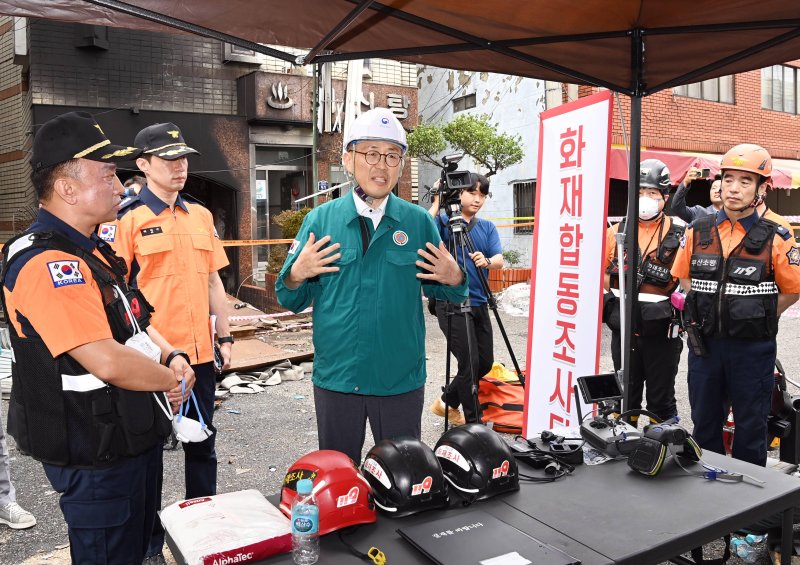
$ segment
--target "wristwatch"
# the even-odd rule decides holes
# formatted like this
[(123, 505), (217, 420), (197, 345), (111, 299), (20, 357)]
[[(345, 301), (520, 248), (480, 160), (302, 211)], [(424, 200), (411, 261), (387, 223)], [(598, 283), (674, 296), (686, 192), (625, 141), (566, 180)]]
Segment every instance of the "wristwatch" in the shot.
[(218, 343), (221, 344), (228, 343), (233, 344), (234, 342), (234, 337), (231, 335), (227, 336), (217, 338)]
[(187, 363), (191, 365), (191, 360), (189, 356), (185, 351), (179, 350), (173, 350), (167, 357), (164, 363), (168, 368), (171, 362), (174, 358), (179, 356), (184, 358), (187, 362)]

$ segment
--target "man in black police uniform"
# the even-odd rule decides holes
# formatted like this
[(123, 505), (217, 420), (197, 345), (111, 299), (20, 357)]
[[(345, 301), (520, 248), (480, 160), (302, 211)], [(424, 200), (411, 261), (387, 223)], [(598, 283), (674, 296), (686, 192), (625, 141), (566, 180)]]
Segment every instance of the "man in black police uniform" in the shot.
[(180, 398), (182, 378), (190, 390), (195, 381), (185, 353), (171, 350), (169, 344), (148, 325), (150, 310), (140, 293), (127, 288), (118, 259), (94, 233), (97, 224), (115, 219), (123, 189), (116, 175), (116, 163), (139, 154), (136, 148), (112, 145), (90, 114), (72, 111), (42, 124), (33, 141), (32, 179), (41, 206), (37, 220), (27, 232), (7, 242), (4, 248), (3, 299), (14, 353), (13, 380), (8, 429), (20, 451), (41, 462), (53, 489), (61, 494), (60, 505), (68, 526), (72, 562), (139, 565), (142, 561), (156, 517), (157, 464), (162, 441), (170, 429), (168, 400), (146, 391), (168, 391), (172, 399)]

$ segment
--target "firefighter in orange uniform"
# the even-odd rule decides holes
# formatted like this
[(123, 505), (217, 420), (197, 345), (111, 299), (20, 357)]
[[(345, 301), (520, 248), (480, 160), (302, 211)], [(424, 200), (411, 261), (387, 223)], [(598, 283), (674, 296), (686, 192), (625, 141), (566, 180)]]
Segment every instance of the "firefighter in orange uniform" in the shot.
[[(683, 221), (663, 214), (670, 186), (669, 170), (663, 162), (650, 158), (642, 162), (640, 168), (640, 196), (638, 230), (639, 260), (639, 300), (633, 319), (633, 325), (629, 401), (627, 409), (640, 409), (646, 383), (647, 410), (664, 420), (678, 415), (674, 387), (683, 342), (676, 333), (670, 334), (673, 312), (669, 297), (677, 286), (677, 280), (669, 273), (685, 228)], [(604, 319), (612, 330), (612, 353), (615, 369), (620, 367), (621, 341), (618, 300), (610, 290), (619, 288), (618, 276), (620, 263), (614, 236), (623, 228), (622, 223), (607, 229)]]
[(800, 253), (787, 229), (758, 214), (757, 209), (772, 172), (772, 161), (766, 149), (752, 144), (740, 144), (726, 153), (721, 163), (723, 208), (716, 214), (695, 221), (687, 232), (672, 271), (687, 292), (684, 317), (690, 344), (688, 384), (695, 438), (702, 448), (725, 454), (722, 434), (728, 408), (732, 408), (736, 425), (732, 453), (735, 458), (765, 466), (767, 454), (767, 426), (774, 380), (779, 315), (798, 299), (800, 291)]
[(139, 565), (143, 559), (157, 515), (161, 445), (170, 429), (168, 402), (146, 391), (171, 391), (172, 398), (180, 401), (181, 379), (191, 388), (194, 376), (184, 355), (173, 350), (149, 324), (150, 308), (138, 292), (124, 284), (124, 266), (103, 241), (94, 235), (97, 224), (115, 218), (123, 188), (116, 176), (116, 162), (128, 160), (140, 152), (135, 148), (112, 145), (90, 113), (72, 112), (55, 117), (41, 126), (33, 139), (32, 180), (41, 205), (37, 220), (26, 232), (6, 243), (3, 252), (3, 298), (14, 355), (12, 392), (8, 428), (20, 451), (41, 462), (53, 489), (61, 494), (60, 505), (68, 526), (72, 562)]
[[(116, 223), (100, 226), (97, 234), (111, 245), (128, 266), (130, 283), (139, 288), (154, 307), (153, 323), (172, 344), (188, 353), (196, 376), (195, 392), (203, 420), (213, 432), (214, 394), (216, 382), (210, 315), (216, 316), (215, 328), (224, 368), (229, 367), (233, 340), (229, 329), (225, 289), (217, 271), (228, 265), (228, 259), (215, 230), (211, 213), (196, 199), (181, 193), (188, 176), (188, 155), (199, 153), (186, 144), (178, 126), (169, 122), (147, 126), (136, 135), (134, 145), (144, 151), (135, 162), (148, 181), (137, 196), (130, 198), (121, 209)], [(214, 432), (207, 440), (195, 443), (184, 443), (185, 463), (185, 495), (187, 499), (216, 494), (217, 461)], [(158, 554), (162, 548), (163, 532), (156, 532), (149, 555)], [(192, 403), (189, 414), (197, 420)]]

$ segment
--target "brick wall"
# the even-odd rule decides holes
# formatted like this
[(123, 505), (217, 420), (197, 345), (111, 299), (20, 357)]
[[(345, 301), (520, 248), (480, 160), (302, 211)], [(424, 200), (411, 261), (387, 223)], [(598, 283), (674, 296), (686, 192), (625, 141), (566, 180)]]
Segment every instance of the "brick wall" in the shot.
[(32, 141), (31, 132), (31, 99), (26, 76), (23, 72), (23, 66), (13, 64), (14, 52), (14, 17), (0, 17), (0, 125), (0, 202), (0, 241), (4, 241), (16, 232), (25, 227), (30, 220), (34, 202), (33, 193), (29, 186), (29, 178), (30, 172), (28, 156)]
[(115, 28), (100, 28), (103, 32), (107, 29), (108, 49), (78, 48), (90, 27), (43, 20), (31, 22), (31, 86), (34, 104), (46, 104), (127, 109), (133, 106), (143, 109), (231, 115), (236, 113), (236, 78), (253, 69), (253, 65), (223, 62), (223, 44), (217, 41), (180, 33), (156, 33)]
[[(761, 70), (756, 70), (734, 76), (734, 104), (712, 102), (674, 95), (671, 88), (643, 98), (642, 111), (642, 129), (641, 142), (643, 147), (715, 153), (723, 153), (736, 144), (746, 142), (762, 145), (776, 158), (800, 159), (800, 144), (797, 133), (800, 122), (800, 116), (761, 108)], [(613, 143), (623, 144), (622, 128), (614, 102)], [(627, 96), (620, 96), (626, 128), (629, 128), (630, 100)], [(580, 95), (584, 96), (598, 90), (588, 87), (580, 87)]]

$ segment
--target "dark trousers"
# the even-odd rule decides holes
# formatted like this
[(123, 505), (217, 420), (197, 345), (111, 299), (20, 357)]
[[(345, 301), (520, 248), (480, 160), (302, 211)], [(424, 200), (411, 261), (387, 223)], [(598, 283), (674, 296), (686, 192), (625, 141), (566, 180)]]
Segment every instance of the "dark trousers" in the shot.
[(694, 426), (693, 436), (701, 447), (721, 454), (725, 454), (722, 433), (729, 406), (733, 409), (735, 428), (732, 457), (762, 466), (766, 464), (768, 441), (767, 422), (770, 411), (776, 356), (776, 340), (753, 340), (726, 338), (706, 338), (707, 357), (697, 357), (690, 348), (688, 362), (688, 384), (692, 418)]
[[(213, 362), (209, 362), (192, 366), (196, 376), (196, 382), (193, 389), (204, 421), (214, 433), (203, 442), (181, 444), (185, 454), (185, 467), (186, 499), (208, 496), (216, 494), (217, 475), (217, 457), (215, 449), (216, 429), (212, 424), (214, 411), (216, 376), (213, 366)], [(192, 402), (189, 412), (189, 417), (198, 419)]]
[[(216, 495), (217, 467), (217, 460), (215, 448), (216, 430), (212, 424), (214, 409), (214, 396), (216, 377), (212, 362), (192, 366), (196, 377), (196, 382), (193, 390), (204, 421), (214, 433), (203, 442), (181, 444), (185, 454), (185, 499)], [(147, 551), (147, 556), (157, 555), (162, 551), (165, 535), (162, 523), (158, 519), (154, 525), (152, 536)], [(157, 507), (160, 511), (162, 502), (161, 495), (163, 476), (163, 446), (159, 450), (159, 463)], [(192, 401), (189, 406), (188, 418), (198, 419), (197, 412)]]
[(43, 464), (45, 473), (54, 490), (61, 493), (60, 506), (67, 523), (72, 563), (79, 565), (140, 565), (146, 552), (155, 523), (159, 521), (156, 513), (160, 508), (155, 505), (160, 476), (161, 447), (157, 446), (138, 456), (126, 459), (109, 468), (95, 470), (75, 469)]
[(387, 396), (371, 396), (334, 392), (314, 386), (314, 395), (318, 435), (319, 449), (337, 450), (346, 454), (358, 465), (360, 461), (366, 433), (366, 420), (368, 419), (375, 443), (384, 439), (421, 438), (421, 418), (424, 401), (424, 386), (403, 394)]
[[(488, 305), (484, 304), (472, 307), (471, 312), (464, 314), (457, 312), (448, 317), (447, 310), (449, 303), (444, 301), (436, 301), (436, 311), (439, 327), (447, 338), (448, 318), (450, 322), (450, 350), (456, 358), (458, 366), (456, 375), (444, 391), (441, 398), (449, 406), (454, 408), (463, 407), (466, 423), (480, 422), (480, 405), (476, 405), (475, 393), (481, 378), (491, 370), (494, 360), (492, 327)], [(468, 347), (467, 324), (471, 327), (474, 340), (472, 351)], [(451, 308), (459, 308), (450, 304)]]
[[(677, 415), (677, 406), (675, 396), (675, 379), (678, 369), (683, 343), (680, 338), (669, 338), (665, 336), (641, 337), (633, 335), (631, 339), (629, 403), (625, 410), (642, 408), (643, 396), (646, 396), (646, 409), (656, 414), (662, 421)], [(621, 333), (613, 330), (611, 344), (612, 357), (615, 369), (618, 370), (621, 364)], [(646, 395), (644, 390), (646, 385)]]

